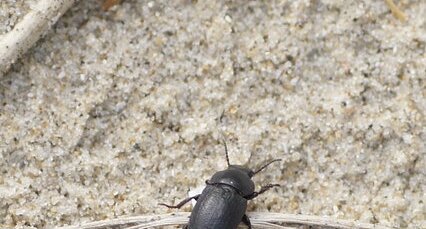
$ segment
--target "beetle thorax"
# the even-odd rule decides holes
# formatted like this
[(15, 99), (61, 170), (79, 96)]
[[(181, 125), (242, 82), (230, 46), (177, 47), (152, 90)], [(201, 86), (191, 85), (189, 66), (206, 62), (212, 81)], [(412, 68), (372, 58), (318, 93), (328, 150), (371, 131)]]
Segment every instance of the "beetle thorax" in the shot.
[(236, 189), (240, 193), (244, 196), (251, 195), (254, 191), (254, 184), (251, 179), (251, 175), (252, 171), (248, 169), (241, 166), (237, 166), (231, 165), (228, 169), (215, 173), (209, 181), (211, 183), (218, 184), (222, 184), (230, 186)]

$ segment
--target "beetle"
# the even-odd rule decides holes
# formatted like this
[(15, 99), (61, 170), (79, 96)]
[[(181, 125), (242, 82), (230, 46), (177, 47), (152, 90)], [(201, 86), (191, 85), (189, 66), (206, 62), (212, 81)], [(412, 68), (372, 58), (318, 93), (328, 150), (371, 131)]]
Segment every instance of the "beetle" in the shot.
[(245, 213), (247, 206), (247, 201), (252, 199), (274, 187), (281, 185), (277, 184), (269, 184), (261, 187), (260, 191), (255, 191), (254, 183), (251, 178), (274, 162), (281, 161), (281, 159), (272, 160), (254, 171), (242, 165), (234, 165), (230, 164), (226, 142), (224, 141), (225, 152), (228, 168), (222, 171), (216, 172), (210, 179), (206, 181), (206, 186), (201, 194), (184, 199), (176, 205), (160, 204), (169, 208), (180, 208), (193, 199), (197, 201), (195, 206), (192, 211), (190, 216), (189, 223), (182, 228), (187, 229), (236, 229), (242, 221), (250, 229), (252, 228), (250, 220)]

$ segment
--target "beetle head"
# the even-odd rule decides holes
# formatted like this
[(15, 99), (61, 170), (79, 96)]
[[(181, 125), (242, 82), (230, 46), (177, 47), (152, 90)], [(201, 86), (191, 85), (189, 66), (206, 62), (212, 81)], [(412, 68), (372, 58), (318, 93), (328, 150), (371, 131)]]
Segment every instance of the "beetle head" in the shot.
[(238, 170), (244, 173), (244, 174), (248, 174), (246, 175), (251, 178), (255, 174), (254, 171), (244, 166), (240, 165), (230, 165), (229, 164), (228, 169), (233, 169)]
[(274, 160), (269, 162), (263, 166), (258, 169), (254, 171), (245, 165), (230, 165), (227, 148), (225, 141), (224, 140), (225, 151), (228, 168), (222, 171), (216, 172), (208, 182), (211, 184), (216, 184), (227, 185), (232, 187), (238, 191), (242, 196), (247, 196), (253, 194), (254, 190), (254, 184), (251, 178), (256, 174), (264, 169), (269, 165), (274, 162), (280, 160)]
[[(255, 171), (254, 171), (246, 166), (238, 165), (231, 165), (229, 161), (228, 151), (227, 149), (227, 145), (225, 140), (223, 140), (224, 145), (227, 164), (229, 169), (235, 169), (240, 171), (248, 175), (250, 178), (260, 172), (271, 164), (278, 161), (281, 161), (281, 159), (278, 159), (272, 160), (265, 164)], [(251, 159), (251, 156), (250, 157)], [(249, 160), (250, 162), (250, 159)]]

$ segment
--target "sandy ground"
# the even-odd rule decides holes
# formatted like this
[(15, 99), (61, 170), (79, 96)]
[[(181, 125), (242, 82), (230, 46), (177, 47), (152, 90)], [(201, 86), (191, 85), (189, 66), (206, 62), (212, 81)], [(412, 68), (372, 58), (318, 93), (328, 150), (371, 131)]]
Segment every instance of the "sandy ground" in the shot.
[[(273, 165), (254, 179), (258, 188), (265, 183), (280, 183), (282, 187), (274, 189), (250, 202), (249, 210), (320, 215), (405, 228), (426, 228), (426, 122), (424, 117), (426, 109), (426, 0), (396, 1), (408, 16), (408, 21), (404, 23), (393, 17), (384, 1), (340, 1), (336, 0), (312, 1), (150, 1), (128, 0), (106, 12), (100, 10), (100, 1), (81, 1), (61, 18), (53, 30), (22, 58), (0, 81), (0, 228), (23, 226), (45, 228), (122, 216), (171, 212), (156, 205), (161, 202), (176, 203), (187, 196), (188, 190), (198, 187), (216, 171), (226, 167), (223, 146), (220, 141), (223, 134), (227, 139), (231, 162), (237, 164), (246, 163), (251, 154), (250, 167), (254, 168), (270, 158), (282, 158), (282, 162)], [(1, 3), (1, 18), (18, 10), (9, 0)], [(1, 34), (11, 29), (0, 28)], [(1, 21), (1, 27), (10, 25)]]

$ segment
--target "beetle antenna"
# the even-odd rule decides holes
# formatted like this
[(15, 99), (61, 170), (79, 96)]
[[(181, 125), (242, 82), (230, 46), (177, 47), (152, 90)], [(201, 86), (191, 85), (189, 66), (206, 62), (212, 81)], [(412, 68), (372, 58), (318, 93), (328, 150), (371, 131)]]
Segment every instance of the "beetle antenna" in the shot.
[(278, 161), (281, 161), (281, 159), (276, 159), (274, 160), (273, 160), (267, 163), (263, 166), (257, 170), (253, 173), (253, 177), (255, 175), (267, 167), (271, 164)]
[(225, 139), (222, 140), (224, 145), (226, 158), (227, 164), (229, 168), (230, 165), (228, 153), (227, 145)]

